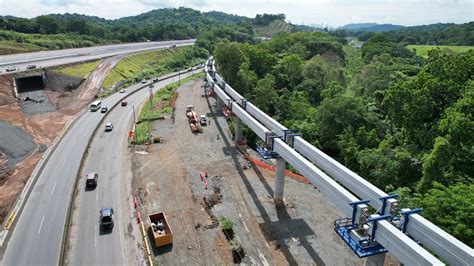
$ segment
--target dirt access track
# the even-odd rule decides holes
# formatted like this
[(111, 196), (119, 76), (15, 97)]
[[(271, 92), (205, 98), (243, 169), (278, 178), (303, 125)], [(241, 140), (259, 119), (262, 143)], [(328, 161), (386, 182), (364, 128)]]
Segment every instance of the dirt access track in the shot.
[[(167, 216), (174, 235), (173, 245), (153, 249), (152, 254), (154, 261), (165, 265), (188, 264), (208, 265), (241, 262), (247, 264), (280, 265), (310, 264), (325, 265), (362, 265), (363, 261), (358, 258), (334, 232), (333, 221), (341, 217), (334, 206), (325, 199), (315, 186), (302, 183), (287, 177), (285, 181), (285, 206), (276, 207), (272, 199), (274, 177), (275, 173), (251, 164), (237, 151), (228, 131), (227, 119), (215, 111), (215, 99), (204, 97), (203, 82), (199, 80), (187, 83), (179, 88), (174, 120), (170, 118), (154, 122), (154, 134), (164, 139), (164, 143), (151, 145), (148, 149), (148, 153), (141, 151), (146, 148), (137, 146), (132, 156), (133, 190), (142, 205), (141, 209), (148, 231), (150, 232), (147, 214), (157, 212), (164, 212)], [(220, 217), (226, 217), (234, 223), (235, 237), (233, 243), (242, 244), (245, 256), (234, 260), (230, 244), (224, 235), (218, 221)], [(185, 116), (185, 105), (193, 104), (198, 115), (206, 114), (211, 124), (203, 127), (203, 134), (192, 134)], [(207, 190), (199, 175), (203, 170), (209, 173)], [(153, 245), (152, 238), (148, 241)]]
[(6, 168), (8, 161), (17, 159), (6, 156), (13, 148), (8, 145), (16, 145), (12, 138), (3, 135), (1, 139), (0, 148), (5, 148), (5, 153), (0, 149), (0, 223), (2, 223), (16, 199), (25, 185), (39, 160), (42, 154), (58, 135), (67, 122), (76, 114), (90, 102), (92, 101), (99, 90), (105, 78), (122, 56), (117, 56), (104, 59), (90, 75), (81, 84), (78, 88), (71, 92), (59, 91), (55, 88), (46, 88), (45, 92), (49, 100), (56, 110), (52, 112), (44, 112), (36, 114), (28, 115), (24, 113), (21, 107), (21, 103), (14, 97), (13, 88), (13, 75), (4, 75), (0, 76), (0, 120), (10, 124), (13, 128), (17, 127), (33, 138), (36, 147), (28, 151), (28, 156), (18, 163), (13, 167)]

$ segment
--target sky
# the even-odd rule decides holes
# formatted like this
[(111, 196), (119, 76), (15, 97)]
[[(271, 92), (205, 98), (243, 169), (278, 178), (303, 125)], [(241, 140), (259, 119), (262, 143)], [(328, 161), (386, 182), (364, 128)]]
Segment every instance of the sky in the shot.
[(0, 15), (10, 15), (30, 18), (45, 14), (56, 13), (76, 13), (96, 16), (111, 19), (135, 15), (155, 9), (160, 8), (185, 6), (202, 11), (209, 11), (213, 10), (250, 17), (254, 17), (257, 14), (269, 13), (273, 14), (284, 13), (289, 21), (296, 24), (316, 24), (335, 27), (351, 23), (375, 22), (380, 24), (385, 23), (404, 25), (421, 25), (442, 22), (462, 23), (474, 21), (474, 0), (271, 0), (254, 1), (246, 0), (0, 0)]

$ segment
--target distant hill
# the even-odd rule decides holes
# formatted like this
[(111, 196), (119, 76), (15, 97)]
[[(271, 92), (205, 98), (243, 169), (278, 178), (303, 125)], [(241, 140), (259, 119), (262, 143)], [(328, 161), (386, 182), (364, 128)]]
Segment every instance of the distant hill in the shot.
[(376, 23), (349, 23), (351, 24), (347, 24), (336, 29), (347, 30), (358, 30), (364, 28), (368, 28), (373, 27), (379, 25)]
[(245, 20), (250, 18), (242, 16), (235, 15), (222, 12), (218, 11), (212, 11), (208, 12), (202, 13), (210, 19), (221, 22), (228, 23), (240, 23)]
[(383, 32), (388, 31), (397, 30), (405, 28), (406, 27), (401, 25), (387, 24), (367, 23), (351, 23), (353, 24), (348, 24), (338, 28), (336, 30), (358, 31), (377, 32)]

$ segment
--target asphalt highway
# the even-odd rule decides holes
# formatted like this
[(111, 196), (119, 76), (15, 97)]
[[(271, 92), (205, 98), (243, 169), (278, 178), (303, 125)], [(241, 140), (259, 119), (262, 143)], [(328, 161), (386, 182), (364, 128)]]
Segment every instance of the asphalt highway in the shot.
[[(51, 156), (34, 187), (17, 222), (7, 246), (0, 265), (55, 265), (59, 263), (62, 240), (68, 207), (83, 154), (86, 150), (89, 140), (105, 114), (87, 111), (81, 115), (68, 131)], [(115, 110), (110, 111), (110, 119), (105, 122), (112, 122), (117, 125), (111, 133), (106, 135), (99, 129), (90, 152), (85, 169), (100, 171), (98, 186), (96, 190), (84, 192), (79, 194), (81, 206), (78, 210), (82, 217), (74, 223), (84, 224), (77, 233), (87, 237), (78, 239), (77, 243), (72, 244), (73, 248), (83, 257), (84, 261), (79, 260), (76, 264), (121, 264), (122, 241), (116, 241), (119, 233), (124, 230), (119, 223), (109, 235), (96, 235), (99, 215), (99, 208), (106, 205), (114, 207), (118, 217), (122, 216), (119, 203), (120, 195), (120, 154), (124, 152), (123, 145), (132, 113), (130, 105), (126, 107), (117, 106)], [(125, 95), (145, 85), (137, 84), (126, 89), (126, 93), (116, 93), (102, 100), (102, 105), (110, 107), (121, 100)], [(137, 104), (148, 97), (148, 89), (144, 89), (129, 97), (130, 104)], [(169, 79), (155, 84), (155, 90), (174, 80)], [(107, 259), (99, 255), (107, 254)], [(110, 258), (110, 254), (118, 255)], [(128, 218), (127, 214), (122, 214)]]
[[(0, 75), (8, 74), (27, 71), (27, 65), (34, 65), (38, 68), (43, 68), (79, 62), (93, 60), (121, 54), (127, 54), (158, 49), (169, 48), (175, 45), (177, 47), (193, 45), (196, 39), (191, 39), (189, 40), (181, 40), (157, 42), (149, 42), (125, 44), (98, 46), (83, 48), (68, 49), (49, 51), (45, 51), (7, 55), (0, 55)], [(6, 68), (13, 66), (16, 70), (8, 72)]]

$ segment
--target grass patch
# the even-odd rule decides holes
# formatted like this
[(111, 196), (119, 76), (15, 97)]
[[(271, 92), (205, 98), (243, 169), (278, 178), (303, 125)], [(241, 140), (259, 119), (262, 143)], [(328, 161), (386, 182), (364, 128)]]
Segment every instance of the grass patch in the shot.
[(103, 87), (108, 88), (112, 87), (116, 83), (130, 79), (136, 76), (141, 72), (161, 63), (173, 56), (173, 53), (167, 49), (165, 50), (154, 51), (136, 54), (127, 57), (121, 60), (113, 69), (109, 74), (103, 83)]
[(96, 60), (97, 61), (94, 61), (83, 63), (76, 64), (68, 66), (60, 67), (55, 69), (55, 72), (66, 75), (82, 78), (93, 71), (98, 65), (100, 61)]
[[(0, 30), (0, 41), (5, 42), (4, 46), (10, 47), (15, 46), (22, 48), (24, 52), (42, 50), (54, 50), (70, 48), (88, 47), (100, 44), (110, 43), (111, 42), (91, 36), (71, 34), (70, 33), (64, 34), (33, 34), (23, 33), (6, 30)], [(11, 51), (7, 49), (6, 52)]]
[(416, 52), (417, 55), (426, 58), (428, 57), (428, 52), (431, 50), (438, 48), (442, 50), (448, 50), (456, 53), (460, 53), (465, 52), (471, 49), (474, 49), (474, 46), (448, 46), (422, 45), (408, 45), (407, 48)]
[(131, 55), (121, 60), (112, 70), (106, 78), (103, 85), (106, 91), (102, 94), (107, 94), (122, 87), (138, 82), (143, 79), (149, 79), (158, 76), (202, 63), (208, 56), (208, 52), (202, 48), (190, 47), (183, 47), (171, 49), (145, 52)]
[(46, 50), (45, 48), (32, 44), (28, 43), (19, 43), (12, 41), (0, 41), (0, 55), (14, 54), (17, 53), (33, 52), (37, 51)]
[(143, 141), (148, 138), (148, 134), (151, 130), (151, 122), (162, 117), (173, 114), (173, 106), (171, 106), (171, 102), (173, 95), (178, 87), (192, 80), (196, 79), (200, 79), (204, 77), (204, 73), (200, 72), (200, 73), (187, 77), (181, 80), (181, 82), (175, 82), (168, 85), (156, 92), (153, 97), (153, 104), (152, 106), (150, 100), (147, 100), (140, 112), (138, 116), (138, 122), (135, 129), (135, 141)]

